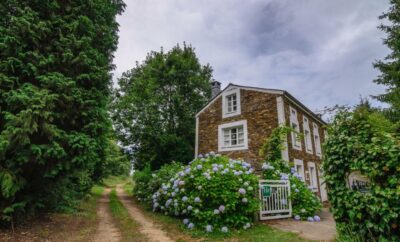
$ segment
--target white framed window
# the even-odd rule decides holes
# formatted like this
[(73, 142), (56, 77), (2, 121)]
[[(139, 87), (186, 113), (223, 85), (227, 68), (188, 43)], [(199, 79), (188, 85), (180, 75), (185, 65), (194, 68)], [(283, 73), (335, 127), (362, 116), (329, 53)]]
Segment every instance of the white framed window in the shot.
[(234, 116), (239, 115), (241, 114), (240, 99), (240, 89), (236, 88), (234, 89), (224, 91), (223, 95), (222, 96), (222, 117), (225, 118)]
[(218, 126), (218, 152), (224, 151), (243, 150), (248, 149), (248, 139), (247, 124), (247, 120), (243, 120), (224, 124)]
[(307, 117), (303, 116), (303, 124), (304, 138), (305, 148), (307, 153), (313, 154), (312, 142), (310, 126), (309, 121)]
[(294, 166), (296, 173), (300, 176), (302, 181), (305, 181), (304, 167), (304, 163), (303, 160), (295, 159), (294, 160)]
[(319, 128), (317, 124), (313, 123), (313, 133), (315, 149), (316, 155), (320, 157), (322, 156), (321, 147), (321, 142), (319, 132)]
[(315, 192), (318, 191), (317, 177), (317, 173), (315, 163), (313, 162), (309, 162), (307, 163), (309, 175), (309, 181), (311, 189)]
[(298, 136), (298, 134), (300, 131), (299, 124), (297, 116), (297, 110), (295, 110), (295, 109), (291, 107), (289, 108), (290, 112), (290, 127), (294, 129), (297, 132), (293, 132), (291, 133), (292, 139), (292, 145), (294, 149), (301, 150), (301, 142)]

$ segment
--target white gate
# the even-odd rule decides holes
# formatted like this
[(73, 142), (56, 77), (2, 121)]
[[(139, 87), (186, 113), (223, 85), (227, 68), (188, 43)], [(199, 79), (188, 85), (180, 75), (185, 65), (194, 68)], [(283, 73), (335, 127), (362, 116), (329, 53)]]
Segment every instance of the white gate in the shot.
[(290, 198), (290, 184), (289, 180), (259, 180), (259, 195), (261, 203), (260, 210), (260, 220), (265, 220), (283, 218), (288, 218), (292, 216), (292, 210)]

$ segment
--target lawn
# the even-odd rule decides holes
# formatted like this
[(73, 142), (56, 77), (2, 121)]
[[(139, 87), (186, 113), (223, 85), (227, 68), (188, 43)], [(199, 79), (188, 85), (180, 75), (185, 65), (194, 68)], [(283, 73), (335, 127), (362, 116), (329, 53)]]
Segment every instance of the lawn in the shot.
[[(167, 232), (170, 237), (178, 241), (232, 241), (261, 242), (299, 242), (308, 241), (298, 237), (296, 234), (282, 231), (274, 229), (262, 223), (256, 223), (250, 230), (234, 231), (227, 234), (218, 232), (211, 233), (211, 234), (196, 230), (189, 230), (183, 227), (183, 223), (178, 219), (158, 213), (153, 213), (150, 208), (137, 201), (133, 196), (132, 201), (136, 206), (142, 210), (144, 214), (156, 223), (161, 225), (162, 229)], [(133, 184), (130, 182), (124, 184), (124, 190), (132, 193)]]

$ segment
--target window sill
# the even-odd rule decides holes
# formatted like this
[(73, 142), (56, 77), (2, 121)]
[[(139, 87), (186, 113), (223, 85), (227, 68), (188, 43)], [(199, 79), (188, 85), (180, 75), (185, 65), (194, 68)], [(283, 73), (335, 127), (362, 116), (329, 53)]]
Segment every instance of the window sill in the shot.
[(223, 113), (223, 118), (225, 118), (237, 116), (241, 114), (241, 113), (237, 111), (238, 112), (227, 113)]

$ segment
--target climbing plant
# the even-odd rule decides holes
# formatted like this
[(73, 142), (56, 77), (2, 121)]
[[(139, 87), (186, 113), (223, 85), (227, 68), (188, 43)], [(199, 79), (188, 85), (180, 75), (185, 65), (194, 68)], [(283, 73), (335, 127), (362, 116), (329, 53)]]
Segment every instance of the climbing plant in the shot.
[[(320, 217), (316, 214), (322, 207), (322, 205), (318, 198), (301, 179), (298, 173), (296, 173), (295, 169), (288, 164), (288, 162), (282, 159), (282, 151), (285, 147), (282, 141), (292, 132), (297, 132), (289, 127), (282, 126), (274, 129), (270, 137), (268, 137), (260, 150), (260, 155), (264, 157), (264, 162), (262, 167), (264, 179), (274, 179), (289, 180), (291, 187), (291, 194), (290, 198), (292, 203), (292, 212), (295, 219), (298, 220), (319, 221)], [(300, 139), (302, 134), (297, 134)]]
[[(324, 154), (323, 168), (325, 172), (325, 178), (328, 189), (328, 194), (339, 233), (361, 237), (363, 241), (400, 241), (400, 141), (377, 122), (376, 114), (371, 114), (367, 112), (351, 112), (347, 110), (341, 110), (334, 118), (328, 130), (329, 137), (324, 145)], [(369, 181), (367, 189), (359, 190), (349, 184), (349, 175), (357, 171)]]

